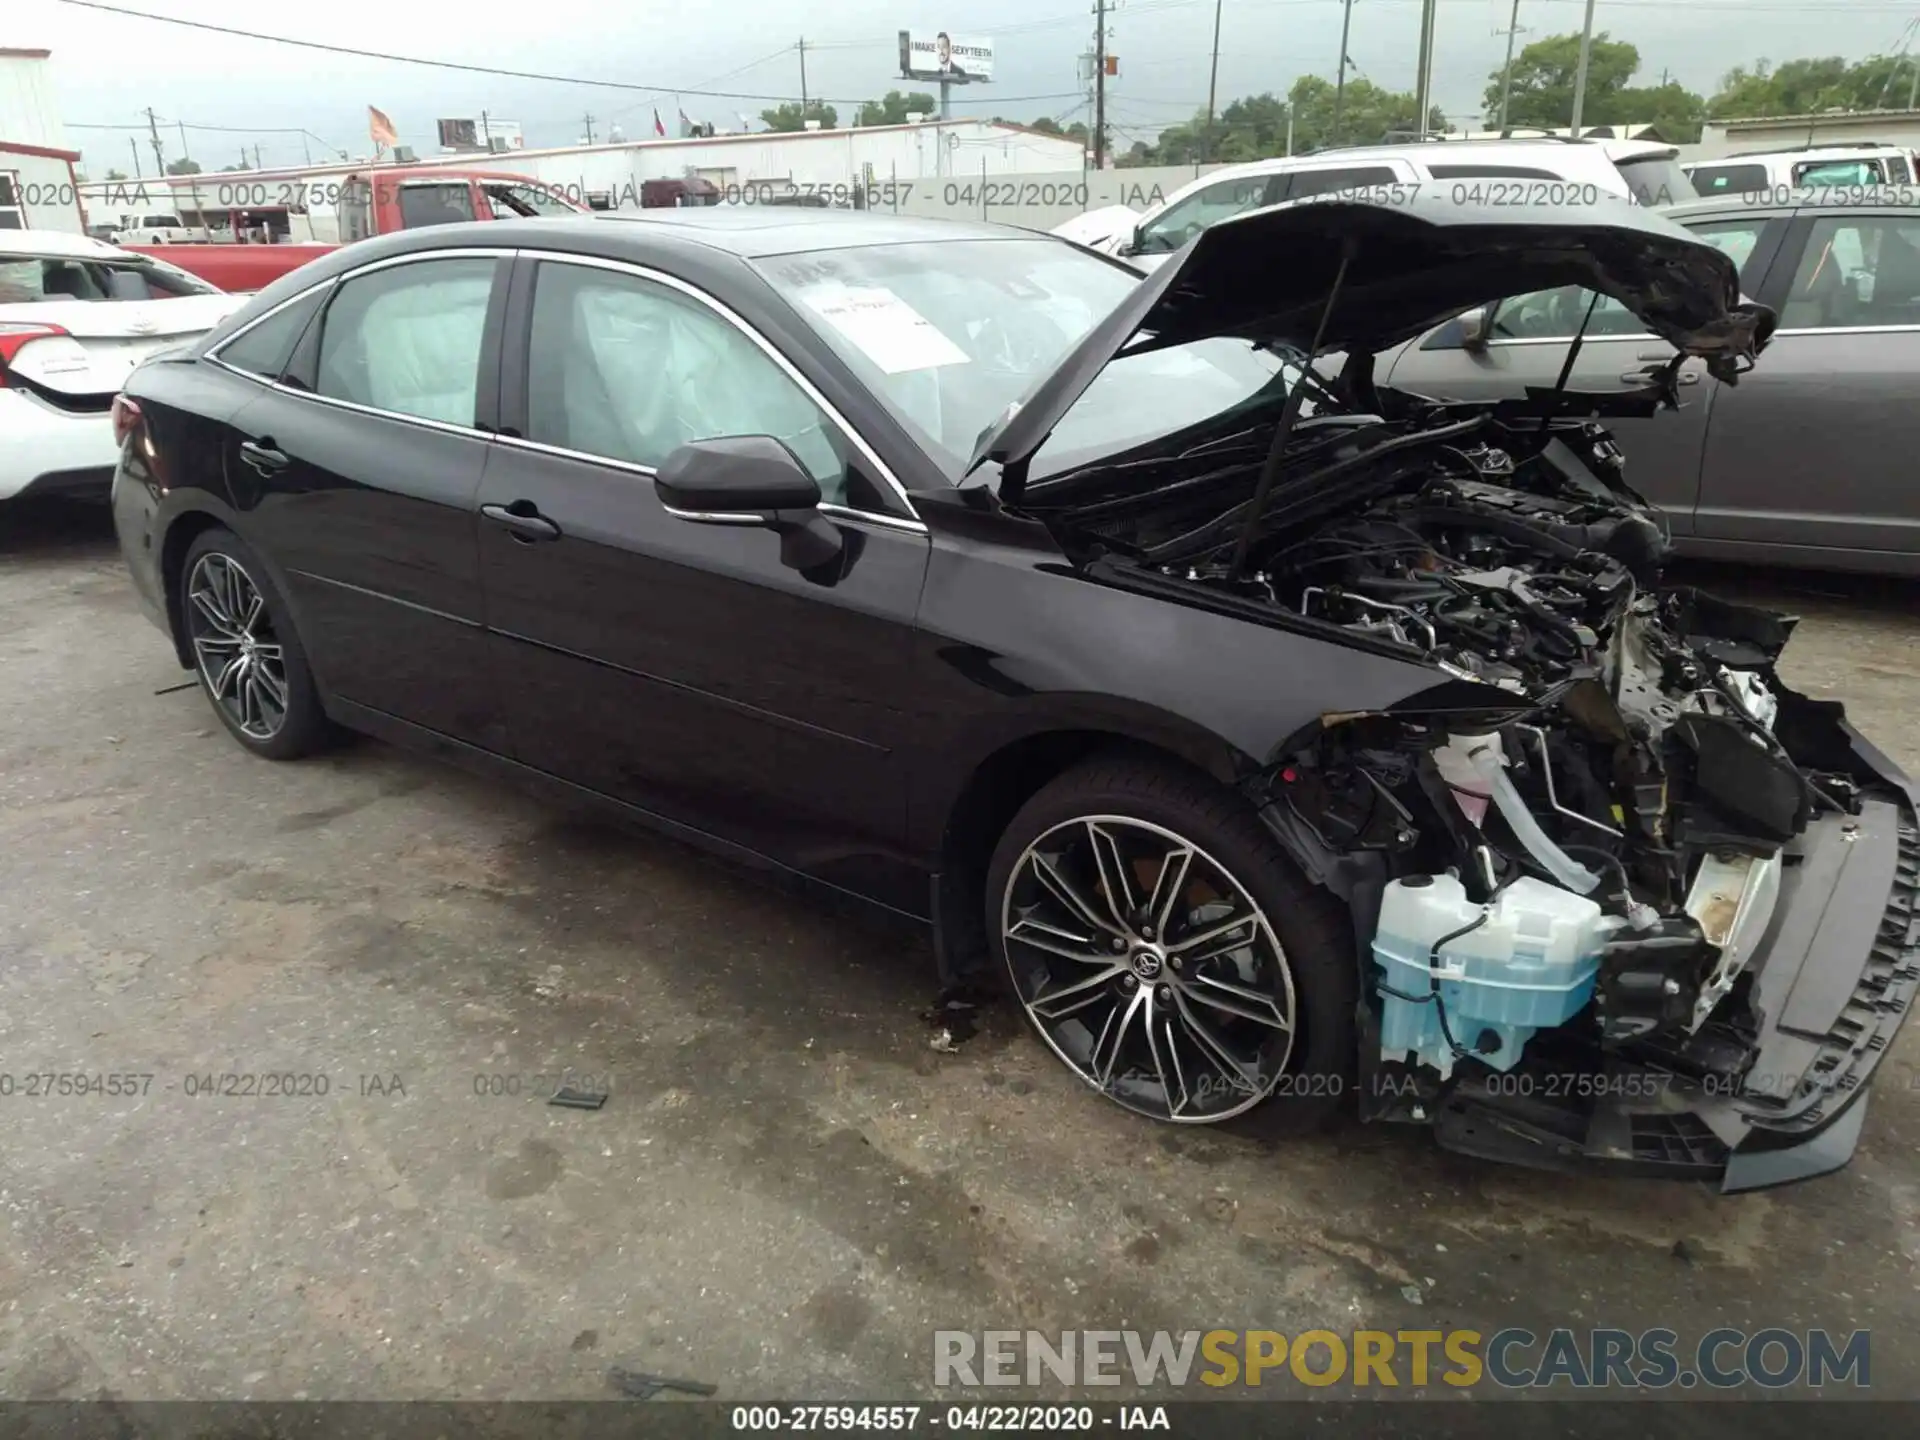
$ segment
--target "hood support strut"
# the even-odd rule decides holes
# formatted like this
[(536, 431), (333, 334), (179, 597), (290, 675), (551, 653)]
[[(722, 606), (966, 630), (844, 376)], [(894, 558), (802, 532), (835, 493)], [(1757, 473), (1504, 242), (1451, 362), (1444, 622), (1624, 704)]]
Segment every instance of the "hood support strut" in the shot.
[(1267, 452), (1226, 577), (1229, 583), (1238, 579), (1244, 570), (1253, 538), (1283, 463), (1285, 451), (1299, 418), (1313, 364), (1318, 357), (1350, 266), (1358, 248), (1357, 238), (1351, 233), (1344, 238), (1338, 267), (1299, 377), (1290, 389)]

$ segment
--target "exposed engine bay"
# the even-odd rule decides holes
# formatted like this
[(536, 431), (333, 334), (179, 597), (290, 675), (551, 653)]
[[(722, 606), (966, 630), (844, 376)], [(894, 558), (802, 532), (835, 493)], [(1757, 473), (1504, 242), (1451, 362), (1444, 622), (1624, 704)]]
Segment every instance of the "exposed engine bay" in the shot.
[[(1458, 1080), (1526, 1072), (1598, 1074), (1621, 1055), (1732, 1088), (1756, 1057), (1742, 974), (1773, 913), (1787, 852), (1816, 815), (1859, 813), (1862, 781), (1827, 735), (1839, 708), (1789, 692), (1773, 673), (1793, 620), (1659, 582), (1668, 546), (1661, 517), (1625, 484), (1620, 452), (1601, 424), (1559, 412), (1546, 419), (1520, 405), (1468, 407), (1368, 392), (1375, 413), (1354, 414), (1329, 390), (1317, 414), (1300, 421), (1275, 466), (1268, 427), (1183, 440), (1179, 454), (1141, 454), (1033, 487), (1026, 501), (1076, 560), (1117, 584), (1148, 587), (1385, 653), (1420, 657), (1440, 671), (1426, 708), (1326, 716), (1261, 779), (1263, 815), (1313, 878), (1349, 900), (1366, 973), (1363, 1066), (1402, 1084), (1410, 1119)], [(1136, 468), (1149, 463), (1168, 478), (1143, 493)], [(1263, 464), (1272, 483), (1263, 507), (1251, 500)]]

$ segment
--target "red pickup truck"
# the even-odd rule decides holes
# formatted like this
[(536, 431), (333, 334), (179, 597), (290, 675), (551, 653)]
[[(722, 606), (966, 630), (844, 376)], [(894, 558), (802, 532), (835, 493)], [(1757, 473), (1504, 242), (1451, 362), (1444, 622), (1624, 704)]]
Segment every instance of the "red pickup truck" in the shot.
[[(385, 167), (308, 184), (307, 193), (322, 192), (335, 204), (342, 244), (425, 225), (526, 216), (589, 214), (589, 209), (525, 175), (438, 167)], [(313, 259), (337, 249), (338, 245), (305, 243), (274, 244), (216, 243), (200, 244), (130, 245), (127, 249), (160, 258), (229, 292), (252, 292)]]

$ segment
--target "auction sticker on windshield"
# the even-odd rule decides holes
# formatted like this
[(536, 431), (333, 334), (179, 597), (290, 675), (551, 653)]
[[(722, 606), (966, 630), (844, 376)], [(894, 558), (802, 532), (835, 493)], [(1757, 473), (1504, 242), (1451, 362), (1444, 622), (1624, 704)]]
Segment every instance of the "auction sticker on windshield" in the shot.
[(828, 284), (809, 287), (801, 294), (806, 304), (842, 334), (883, 371), (892, 374), (970, 362), (968, 356), (950, 338), (894, 292), (883, 287)]

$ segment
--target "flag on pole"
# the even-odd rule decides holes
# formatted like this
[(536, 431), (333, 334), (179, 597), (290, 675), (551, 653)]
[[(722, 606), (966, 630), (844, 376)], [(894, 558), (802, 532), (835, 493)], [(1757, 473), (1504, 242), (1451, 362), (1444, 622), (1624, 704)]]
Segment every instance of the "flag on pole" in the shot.
[(378, 108), (368, 105), (369, 137), (377, 148), (392, 148), (398, 144), (397, 132), (388, 116)]
[(686, 136), (693, 134), (694, 130), (693, 122), (689, 118), (683, 108), (678, 110), (681, 135)]
[(656, 136), (664, 137), (667, 132), (657, 107), (653, 111), (653, 126)]

